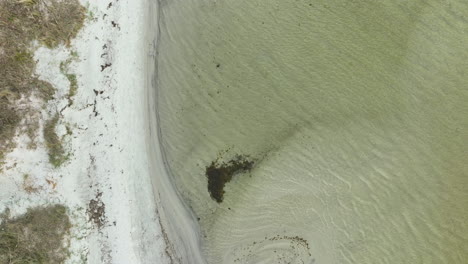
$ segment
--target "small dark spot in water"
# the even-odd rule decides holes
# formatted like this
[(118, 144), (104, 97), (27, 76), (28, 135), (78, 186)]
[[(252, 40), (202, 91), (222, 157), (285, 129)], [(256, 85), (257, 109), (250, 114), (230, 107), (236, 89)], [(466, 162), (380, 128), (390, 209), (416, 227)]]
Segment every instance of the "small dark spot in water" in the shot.
[(217, 65), (216, 63), (216, 68), (220, 68), (221, 65), (218, 63)]
[(211, 196), (216, 202), (221, 203), (223, 200), (224, 191), (224, 187), (226, 183), (231, 181), (232, 177), (236, 174), (249, 171), (253, 168), (254, 162), (249, 160), (247, 156), (238, 155), (233, 159), (225, 163), (218, 163), (218, 161), (213, 161), (206, 169), (206, 175), (208, 179), (208, 190)]

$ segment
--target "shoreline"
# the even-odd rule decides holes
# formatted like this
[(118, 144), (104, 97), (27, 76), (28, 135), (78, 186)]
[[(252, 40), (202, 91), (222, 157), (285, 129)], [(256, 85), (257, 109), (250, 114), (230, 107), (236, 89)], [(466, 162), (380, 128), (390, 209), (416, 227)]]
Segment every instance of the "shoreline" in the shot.
[[(147, 133), (148, 147), (148, 152), (151, 160), (150, 167), (151, 178), (156, 201), (159, 206), (157, 210), (162, 231), (166, 243), (166, 247), (165, 251), (169, 257), (172, 263), (187, 263), (188, 259), (192, 263), (206, 263), (202, 256), (200, 231), (195, 216), (186, 205), (170, 177), (171, 173), (162, 143), (162, 133), (159, 124), (160, 119), (158, 110), (158, 61), (157, 56), (159, 52), (160, 20), (163, 19), (162, 10), (158, 8), (156, 20), (150, 14), (148, 24), (157, 28), (153, 43), (155, 56), (153, 61), (149, 61), (147, 66), (148, 76), (147, 93), (148, 97), (147, 102), (147, 118), (149, 126), (149, 133)], [(177, 248), (173, 247), (176, 243)]]
[[(68, 263), (189, 263), (204, 263), (200, 250), (200, 240), (196, 221), (173, 188), (159, 143), (160, 130), (157, 124), (155, 79), (157, 75), (156, 55), (159, 17), (158, 1), (111, 0), (97, 3), (86, 0), (80, 0), (81, 4), (87, 8), (88, 15), (85, 24), (69, 47), (62, 46), (52, 50), (41, 47), (35, 52), (36, 72), (42, 80), (49, 82), (56, 88), (56, 98), (39, 111), (41, 127), (55, 110), (61, 114), (55, 131), (63, 140), (70, 159), (56, 169), (49, 163), (44, 143), (39, 134), (37, 149), (27, 149), (23, 134), (18, 134), (15, 140), (19, 145), (6, 156), (4, 170), (0, 179), (0, 212), (9, 208), (12, 218), (21, 215), (29, 208), (53, 204), (61, 204), (65, 206), (72, 223)], [(69, 88), (69, 81), (60, 70), (60, 64), (71, 58), (71, 54), (79, 54), (70, 62), (69, 73), (77, 76), (78, 89), (71, 105), (65, 96)], [(28, 179), (28, 190), (22, 175), (31, 175)]]

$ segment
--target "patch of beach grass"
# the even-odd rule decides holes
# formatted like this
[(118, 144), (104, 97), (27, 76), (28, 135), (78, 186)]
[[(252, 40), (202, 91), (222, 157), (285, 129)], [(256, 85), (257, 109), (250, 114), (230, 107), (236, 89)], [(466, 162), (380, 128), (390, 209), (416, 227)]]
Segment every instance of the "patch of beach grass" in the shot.
[[(34, 47), (32, 43), (35, 41), (49, 48), (54, 48), (62, 44), (69, 45), (71, 39), (75, 37), (86, 17), (86, 9), (76, 0), (0, 0), (0, 120), (0, 160), (3, 160), (4, 156), (13, 146), (11, 142), (21, 121), (22, 110), (17, 107), (17, 102), (20, 98), (29, 96), (34, 92), (45, 101), (53, 99), (56, 90), (51, 84), (41, 80), (34, 74), (36, 63), (33, 58)], [(67, 76), (73, 89), (72, 94), (76, 93), (77, 86), (76, 81), (76, 76)]]
[(11, 147), (13, 143), (11, 139), (14, 133), (16, 127), (19, 123), (21, 118), (20, 117), (13, 107), (4, 100), (0, 98), (0, 160), (3, 160), (4, 153), (1, 149), (7, 149)]
[(45, 124), (43, 133), (46, 144), (48, 151), (49, 162), (55, 167), (58, 167), (66, 161), (68, 157), (64, 148), (61, 140), (57, 134), (55, 130), (57, 124), (59, 120), (59, 116), (57, 113), (52, 119), (48, 120)]
[(5, 214), (1, 217), (2, 222), (0, 225), (0, 263), (16, 263), (20, 264), (39, 263), (63, 263), (69, 255), (67, 247), (71, 225), (66, 208), (62, 205), (51, 205), (51, 206), (31, 208), (24, 215), (11, 219)]
[(60, 70), (62, 74), (66, 77), (69, 82), (69, 91), (67, 96), (68, 102), (68, 106), (71, 106), (73, 103), (73, 98), (76, 94), (78, 87), (77, 77), (76, 74), (73, 74), (69, 72), (69, 66), (72, 61), (73, 57), (73, 53), (72, 52), (72, 57), (60, 63)]

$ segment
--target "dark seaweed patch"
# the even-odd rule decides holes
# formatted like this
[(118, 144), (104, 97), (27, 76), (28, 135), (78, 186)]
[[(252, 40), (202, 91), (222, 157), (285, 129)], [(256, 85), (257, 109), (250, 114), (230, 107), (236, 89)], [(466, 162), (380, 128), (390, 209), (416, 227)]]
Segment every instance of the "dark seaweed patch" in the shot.
[(226, 183), (231, 181), (232, 177), (236, 174), (250, 171), (254, 165), (254, 161), (249, 160), (247, 156), (238, 155), (233, 159), (225, 163), (218, 163), (217, 160), (212, 162), (206, 169), (206, 175), (208, 179), (208, 190), (211, 196), (216, 202), (221, 203), (223, 200), (224, 191), (224, 187)]

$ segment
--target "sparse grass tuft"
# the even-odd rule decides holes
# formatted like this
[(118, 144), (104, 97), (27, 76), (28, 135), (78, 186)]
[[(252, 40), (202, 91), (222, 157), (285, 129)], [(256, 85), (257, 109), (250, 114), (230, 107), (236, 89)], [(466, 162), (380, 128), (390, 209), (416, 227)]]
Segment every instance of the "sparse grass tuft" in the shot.
[[(12, 147), (10, 143), (20, 122), (19, 116), (24, 115), (16, 107), (17, 100), (24, 96), (28, 96), (35, 91), (46, 101), (52, 99), (56, 89), (50, 84), (41, 80), (34, 74), (36, 63), (33, 58), (32, 42), (36, 41), (50, 48), (54, 48), (61, 44), (69, 45), (71, 39), (75, 37), (86, 17), (86, 9), (76, 0), (0, 0), (0, 110), (0, 163), (8, 149)], [(75, 76), (67, 76), (72, 84), (71, 93), (76, 93), (77, 85)]]
[(69, 92), (67, 96), (68, 102), (68, 106), (71, 106), (73, 103), (73, 98), (76, 94), (78, 88), (78, 84), (76, 75), (74, 74), (69, 73), (69, 66), (72, 61), (75, 57), (73, 53), (71, 54), (72, 58), (69, 59), (60, 63), (60, 69), (61, 73), (65, 75), (65, 76), (68, 80), (70, 84), (69, 87)]
[(15, 263), (19, 264), (46, 263), (63, 263), (69, 254), (66, 246), (70, 228), (71, 227), (70, 220), (66, 212), (66, 208), (60, 204), (51, 206), (28, 209), (27, 213), (14, 219), (8, 219), (5, 213), (1, 217), (3, 221), (0, 225), (0, 263)]
[(29, 174), (24, 174), (23, 177), (23, 182), (22, 186), (23, 190), (24, 190), (29, 194), (35, 193), (39, 192), (41, 188), (35, 185), (34, 180), (32, 180)]
[(56, 133), (55, 129), (59, 119), (59, 115), (57, 113), (53, 118), (47, 121), (44, 127), (44, 137), (48, 151), (49, 161), (54, 167), (58, 167), (64, 163), (68, 159), (68, 155), (66, 153), (61, 140)]

